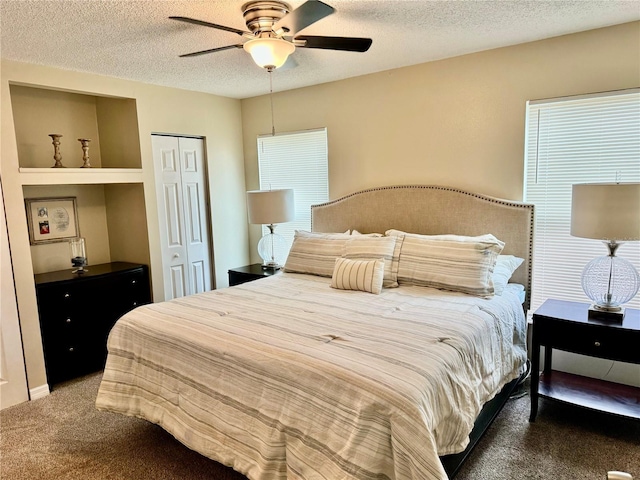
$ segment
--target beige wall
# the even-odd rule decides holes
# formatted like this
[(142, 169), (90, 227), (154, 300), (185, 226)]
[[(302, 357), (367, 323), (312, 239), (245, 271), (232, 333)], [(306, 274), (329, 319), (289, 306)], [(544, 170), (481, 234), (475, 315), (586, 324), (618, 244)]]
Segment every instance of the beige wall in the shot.
[[(80, 235), (85, 238), (87, 257), (89, 264), (107, 263), (111, 260), (105, 203), (105, 193), (103, 185), (70, 185), (66, 186), (24, 186), (24, 199), (63, 197), (76, 197), (78, 223)], [(71, 268), (69, 244), (65, 242), (34, 245), (30, 247), (33, 273), (41, 273)]]
[[(144, 190), (140, 184), (111, 184), (104, 186), (107, 226), (109, 238), (110, 261), (122, 261), (150, 265), (150, 254), (147, 242), (140, 242), (131, 240), (147, 237), (147, 220), (144, 195)], [(135, 209), (135, 215), (125, 214), (121, 212), (130, 212)]]
[[(433, 62), (286, 92), (274, 94), (275, 125), (278, 132), (328, 127), (330, 197), (335, 198), (363, 188), (395, 184), (434, 184), (454, 186), (508, 199), (522, 200), (525, 104), (530, 100), (636, 87), (640, 85), (640, 22), (627, 24)], [(248, 188), (258, 188), (256, 135), (269, 133), (271, 129), (268, 96), (242, 100), (246, 179)], [(278, 76), (288, 72), (277, 72), (274, 81), (277, 86)]]
[[(33, 280), (34, 265), (28, 238), (23, 189), (19, 169), (16, 125), (11, 106), (10, 84), (34, 86), (90, 95), (131, 99), (136, 101), (140, 151), (143, 174), (143, 193), (131, 186), (104, 186), (92, 191), (102, 196), (101, 220), (95, 231), (105, 229), (112, 235), (114, 230), (125, 231), (129, 227), (110, 214), (110, 205), (120, 209), (129, 201), (145, 204), (139, 222), (146, 222), (154, 300), (164, 299), (159, 241), (159, 222), (157, 214), (156, 179), (151, 147), (151, 134), (156, 132), (200, 136), (205, 137), (208, 168), (216, 283), (218, 287), (227, 285), (227, 269), (248, 263), (248, 235), (246, 218), (241, 113), (240, 101), (206, 94), (144, 84), (112, 78), (2, 60), (0, 75), (1, 145), (0, 173), (3, 185), (11, 250), (15, 263), (14, 276), (19, 309), (29, 387), (33, 391), (46, 383), (41, 341)], [(125, 242), (106, 238), (103, 250), (111, 255), (126, 256), (132, 254)], [(52, 160), (53, 148), (46, 134), (59, 132), (43, 131), (42, 154)], [(99, 112), (103, 105), (89, 101), (86, 107)], [(134, 234), (140, 223), (130, 218)], [(78, 143), (74, 133), (68, 145)], [(95, 254), (93, 242), (87, 241), (88, 247)], [(83, 236), (91, 233), (81, 225)], [(108, 136), (118, 136), (118, 131), (110, 131)], [(54, 187), (57, 192), (72, 187)], [(27, 195), (36, 187), (25, 187)], [(12, 287), (2, 284), (2, 290)]]
[[(59, 150), (62, 157), (61, 162), (66, 167), (81, 167), (83, 152), (77, 138), (88, 138), (92, 140), (90, 144), (90, 158), (92, 166), (101, 167), (100, 144), (97, 121), (96, 98), (89, 95), (77, 95), (66, 92), (37, 89), (16, 85), (11, 85), (11, 102), (20, 167), (50, 167), (55, 163), (53, 158), (54, 152), (49, 134), (61, 134)], [(52, 125), (56, 125), (53, 132)]]

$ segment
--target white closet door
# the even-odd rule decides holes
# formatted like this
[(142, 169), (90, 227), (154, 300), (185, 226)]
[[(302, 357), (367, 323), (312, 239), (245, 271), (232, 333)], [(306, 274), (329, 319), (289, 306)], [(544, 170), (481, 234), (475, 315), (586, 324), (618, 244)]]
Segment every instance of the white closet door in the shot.
[(153, 135), (152, 140), (154, 163), (160, 168), (161, 176), (158, 207), (159, 212), (165, 300), (201, 292), (211, 289), (211, 258), (209, 244), (209, 233), (208, 210), (206, 202), (206, 179), (204, 161), (203, 139)]
[(0, 187), (0, 228), (1, 266), (0, 271), (1, 275), (0, 282), (0, 408), (3, 409), (22, 402), (29, 400), (25, 369), (25, 365), (18, 314), (12, 263), (9, 247), (4, 205), (1, 186)]
[(184, 204), (185, 245), (187, 249), (189, 292), (194, 293), (200, 293), (211, 289), (211, 264), (210, 260), (208, 210), (206, 200), (206, 177), (205, 173), (203, 139), (194, 138), (179, 138), (179, 148), (181, 163), (182, 192)]

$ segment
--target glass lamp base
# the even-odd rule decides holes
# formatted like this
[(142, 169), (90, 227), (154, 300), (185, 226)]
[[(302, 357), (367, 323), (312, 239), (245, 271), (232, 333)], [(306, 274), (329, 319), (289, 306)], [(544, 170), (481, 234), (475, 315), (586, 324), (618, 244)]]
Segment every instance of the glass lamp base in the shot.
[(265, 269), (277, 270), (281, 268), (284, 260), (283, 253), (286, 255), (287, 244), (285, 239), (279, 235), (274, 233), (270, 233), (263, 236), (258, 243), (258, 253), (263, 260), (263, 264), (262, 268)]
[(584, 267), (581, 281), (584, 292), (593, 303), (589, 311), (589, 318), (594, 318), (621, 321), (625, 315), (623, 305), (631, 300), (638, 292), (640, 285), (640, 278), (632, 263), (615, 255), (615, 251), (620, 244), (612, 243), (607, 245), (610, 251), (609, 255), (595, 258)]
[(262, 265), (262, 269), (265, 270), (278, 270), (282, 268), (283, 266), (276, 263), (272, 263), (271, 262), (267, 263), (263, 263)]

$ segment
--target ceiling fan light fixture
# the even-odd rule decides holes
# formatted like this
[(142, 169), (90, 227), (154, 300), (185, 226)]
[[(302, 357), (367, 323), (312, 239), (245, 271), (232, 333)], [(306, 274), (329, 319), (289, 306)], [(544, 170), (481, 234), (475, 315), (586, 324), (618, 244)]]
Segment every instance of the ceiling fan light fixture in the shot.
[(279, 68), (285, 63), (289, 55), (295, 51), (295, 44), (282, 39), (269, 37), (264, 37), (247, 41), (243, 46), (244, 50), (250, 53), (255, 63), (262, 68)]

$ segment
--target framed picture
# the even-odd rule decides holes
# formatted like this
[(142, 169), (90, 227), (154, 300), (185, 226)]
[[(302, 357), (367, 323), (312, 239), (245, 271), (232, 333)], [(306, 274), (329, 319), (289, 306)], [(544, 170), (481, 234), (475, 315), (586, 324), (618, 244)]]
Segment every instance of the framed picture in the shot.
[(29, 236), (31, 245), (68, 241), (69, 238), (80, 237), (77, 214), (76, 197), (61, 197), (59, 198), (47, 198), (25, 199), (29, 232)]

